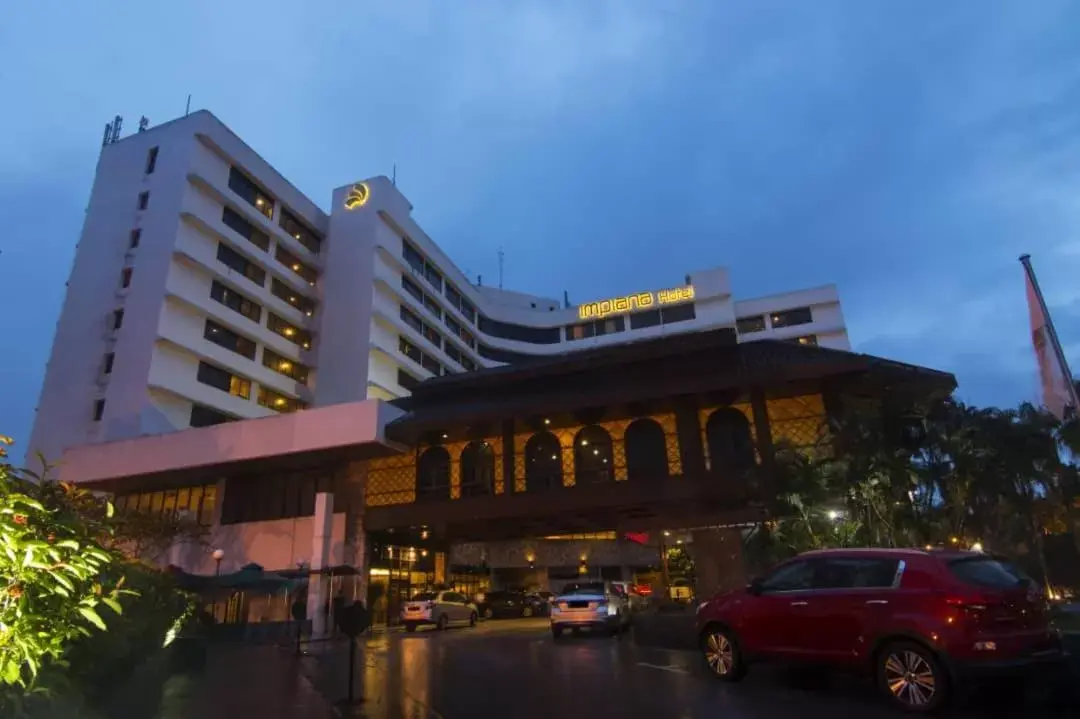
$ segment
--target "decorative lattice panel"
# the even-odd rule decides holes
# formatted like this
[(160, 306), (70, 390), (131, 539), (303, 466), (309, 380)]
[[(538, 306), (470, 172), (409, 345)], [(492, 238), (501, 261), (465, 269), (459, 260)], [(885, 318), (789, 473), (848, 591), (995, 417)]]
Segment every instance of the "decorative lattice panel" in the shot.
[(514, 482), (514, 492), (522, 492), (526, 490), (525, 447), (530, 435), (519, 435), (514, 436), (514, 463), (515, 467)]
[(574, 447), (573, 443), (578, 428), (565, 428), (556, 430), (552, 432), (558, 439), (561, 447), (562, 472), (563, 478), (563, 486), (570, 487), (575, 486), (574, 465)]
[(824, 403), (821, 395), (806, 395), (792, 398), (768, 400), (767, 405), (771, 434), (774, 445), (786, 445), (814, 455), (828, 453), (831, 447)]
[[(705, 460), (706, 467), (712, 467), (713, 460), (710, 456), (709, 445), (706, 428), (710, 415), (721, 407), (711, 407), (698, 410), (698, 423)], [(730, 407), (742, 413), (746, 418), (749, 424), (750, 436), (754, 446), (755, 461), (760, 462), (760, 453), (758, 449), (758, 442), (752, 405), (748, 403), (731, 404)]]
[(674, 414), (670, 414), (658, 415), (653, 418), (661, 425), (664, 432), (669, 474), (671, 476), (681, 476), (683, 471), (678, 438), (676, 418)]
[(367, 471), (367, 487), (365, 493), (366, 506), (382, 506), (415, 502), (416, 497), (415, 488), (415, 455), (409, 454), (369, 460)]
[(625, 451), (625, 435), (626, 429), (630, 424), (632, 420), (618, 420), (612, 421), (602, 422), (600, 426), (607, 430), (612, 439), (612, 443), (614, 468), (615, 481), (624, 481), (628, 478), (627, 471)]

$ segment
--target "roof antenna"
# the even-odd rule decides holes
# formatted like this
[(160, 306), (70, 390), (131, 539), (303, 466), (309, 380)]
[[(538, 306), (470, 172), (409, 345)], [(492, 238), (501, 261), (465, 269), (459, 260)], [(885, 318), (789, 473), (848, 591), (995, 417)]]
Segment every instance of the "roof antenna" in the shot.
[(185, 109), (185, 117), (189, 115), (190, 111), (191, 97), (192, 97), (190, 93), (187, 95), (187, 99)]
[(499, 283), (498, 285), (499, 289), (503, 289), (504, 265), (504, 259), (505, 255), (504, 251), (502, 247), (500, 247), (497, 254), (498, 256)]
[(570, 303), (568, 293), (568, 291), (564, 290), (564, 308), (568, 308), (570, 307)]
[(477, 284), (478, 286), (482, 286), (482, 275), (477, 274)]
[(392, 185), (396, 187), (396, 162), (393, 163), (392, 172)]

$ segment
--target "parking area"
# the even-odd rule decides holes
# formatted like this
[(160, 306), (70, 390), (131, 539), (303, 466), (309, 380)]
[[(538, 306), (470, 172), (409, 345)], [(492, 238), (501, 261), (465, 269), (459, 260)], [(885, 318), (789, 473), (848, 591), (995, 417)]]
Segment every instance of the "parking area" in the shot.
[[(485, 621), (476, 626), (413, 633), (389, 632), (366, 641), (356, 680), (367, 698), (361, 715), (373, 717), (399, 716), (457, 718), (500, 715), (527, 718), (619, 716), (655, 719), (725, 716), (761, 719), (796, 716), (812, 719), (848, 715), (868, 719), (903, 716), (882, 705), (870, 686), (857, 678), (811, 678), (776, 668), (754, 670), (740, 685), (721, 685), (706, 674), (696, 653), (637, 646), (631, 633), (617, 637), (595, 636), (569, 637), (553, 642), (546, 618)], [(1010, 686), (993, 693), (981, 694), (944, 715), (958, 719), (1023, 716), (1032, 719), (1061, 716), (1061, 709), (1035, 707)], [(343, 696), (345, 680), (345, 652), (338, 646), (320, 657), (320, 673), (329, 696)]]

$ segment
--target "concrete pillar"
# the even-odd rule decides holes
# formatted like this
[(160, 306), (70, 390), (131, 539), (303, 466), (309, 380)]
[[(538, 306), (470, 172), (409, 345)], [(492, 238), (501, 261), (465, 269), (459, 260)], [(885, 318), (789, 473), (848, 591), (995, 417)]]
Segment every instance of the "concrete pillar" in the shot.
[(744, 564), (742, 538), (740, 530), (736, 528), (696, 530), (692, 532), (691, 554), (694, 560), (696, 577), (696, 592), (698, 601), (704, 601), (718, 592), (734, 589), (745, 586), (748, 580)]
[(328, 567), (332, 535), (333, 503), (333, 494), (329, 492), (319, 492), (316, 497), (313, 527), (312, 548), (310, 568), (312, 573), (309, 583), (307, 603), (308, 619), (312, 621), (312, 636), (317, 637), (325, 636), (328, 630), (326, 608), (329, 597), (327, 583), (328, 577), (318, 572)]

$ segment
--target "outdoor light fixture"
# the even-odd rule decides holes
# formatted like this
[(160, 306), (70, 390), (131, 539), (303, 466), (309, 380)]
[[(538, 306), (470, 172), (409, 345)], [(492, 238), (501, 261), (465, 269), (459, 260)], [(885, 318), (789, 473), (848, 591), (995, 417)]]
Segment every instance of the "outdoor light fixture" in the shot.
[(666, 537), (670, 537), (671, 535), (670, 531), (668, 530), (664, 530), (663, 532), (663, 536)]
[(549, 425), (551, 424), (551, 420), (546, 418), (543, 420), (545, 425)]
[(428, 539), (429, 535), (429, 531), (427, 529), (423, 529), (421, 532), (421, 539), (424, 540)]
[(979, 553), (983, 552), (983, 546), (981, 542), (976, 541), (971, 545), (970, 549), (975, 552), (979, 552)]
[(837, 521), (841, 517), (841, 513), (836, 510), (829, 510), (827, 513), (827, 518), (831, 521)]

